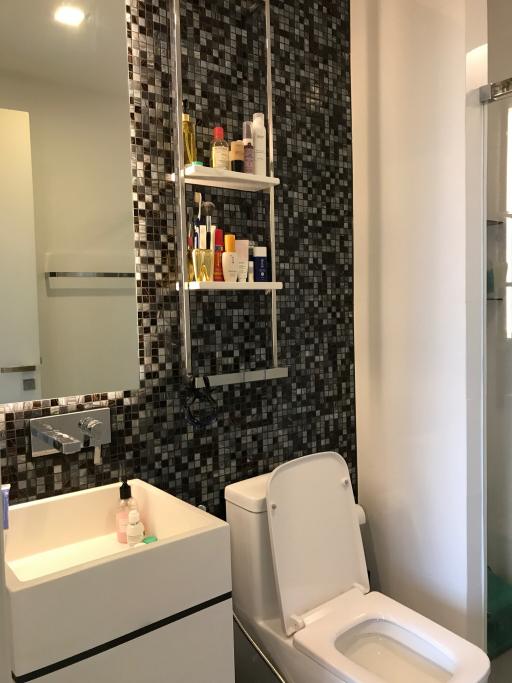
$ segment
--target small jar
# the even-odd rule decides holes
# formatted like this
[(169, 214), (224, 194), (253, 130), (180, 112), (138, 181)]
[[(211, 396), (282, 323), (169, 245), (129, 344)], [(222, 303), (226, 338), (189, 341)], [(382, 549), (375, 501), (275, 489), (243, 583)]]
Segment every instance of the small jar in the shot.
[(243, 140), (239, 140), (231, 142), (230, 157), (230, 166), (232, 171), (240, 172), (244, 172), (244, 145)]
[(264, 282), (268, 281), (268, 272), (267, 251), (267, 247), (259, 247), (255, 246), (253, 250), (254, 276), (254, 282)]

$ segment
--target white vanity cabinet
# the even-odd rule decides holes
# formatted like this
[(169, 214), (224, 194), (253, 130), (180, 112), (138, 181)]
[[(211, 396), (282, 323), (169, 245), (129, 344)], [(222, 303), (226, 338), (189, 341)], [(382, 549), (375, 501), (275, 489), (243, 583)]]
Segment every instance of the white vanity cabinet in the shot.
[(221, 520), (139, 480), (129, 482), (148, 532), (159, 539), (154, 543), (130, 548), (117, 542), (114, 523), (119, 496), (119, 484), (110, 485), (11, 507), (10, 527), (6, 539), (6, 576), (12, 631), (13, 680), (18, 683), (33, 681), (60, 683), (108, 683), (119, 680), (128, 683), (234, 683), (229, 527)]
[(34, 680), (38, 680), (42, 683), (105, 683), (113, 681), (121, 681), (131, 683), (228, 683), (234, 682), (233, 667), (231, 599), (124, 644)]

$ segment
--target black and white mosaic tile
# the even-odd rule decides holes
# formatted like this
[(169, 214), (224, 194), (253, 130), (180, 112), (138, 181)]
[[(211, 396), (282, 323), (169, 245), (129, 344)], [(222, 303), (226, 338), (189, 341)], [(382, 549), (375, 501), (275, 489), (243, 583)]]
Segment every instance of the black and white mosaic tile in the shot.
[[(205, 504), (212, 512), (223, 514), (223, 487), (233, 481), (267, 471), (285, 460), (318, 450), (335, 449), (347, 457), (354, 480), (356, 463), (353, 331), (351, 129), (348, 0), (294, 0), (272, 3), (274, 103), (276, 174), (282, 181), (276, 195), (277, 221), (277, 277), (286, 284), (278, 299), (280, 364), (289, 366), (289, 379), (222, 388), (214, 392), (219, 407), (216, 423), (196, 430), (185, 421), (181, 400), (179, 310), (173, 283), (176, 275), (174, 188), (166, 181), (173, 168), (171, 117), (172, 91), (167, 0), (127, 0), (127, 28), (131, 97), (134, 216), (141, 385), (138, 391), (70, 397), (0, 406), (0, 453), (3, 480), (12, 483), (12, 500), (18, 502), (117, 481), (123, 462), (130, 476), (138, 476), (196, 504)], [(211, 127), (223, 124), (229, 140), (240, 136), (242, 122), (256, 111), (265, 111), (263, 4), (246, 0), (182, 0), (183, 88), (197, 122), (199, 156), (207, 161)], [(270, 299), (262, 293), (201, 293), (192, 299), (193, 356), (198, 375), (264, 367), (270, 362)], [(112, 418), (112, 444), (104, 450), (103, 466), (94, 466), (91, 452), (31, 460), (27, 423), (30, 417), (109, 406)], [(267, 200), (228, 191), (204, 195), (216, 203), (216, 222), (239, 236), (267, 244)]]

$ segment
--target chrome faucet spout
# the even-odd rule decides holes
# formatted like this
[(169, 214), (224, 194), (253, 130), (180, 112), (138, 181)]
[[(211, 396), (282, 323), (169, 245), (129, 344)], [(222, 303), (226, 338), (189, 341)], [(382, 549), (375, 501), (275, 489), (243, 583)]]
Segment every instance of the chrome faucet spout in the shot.
[(111, 442), (110, 412), (109, 408), (99, 408), (85, 411), (78, 411), (35, 418), (30, 419), (31, 447), (32, 457), (40, 457), (59, 453), (65, 455), (77, 453), (84, 449), (94, 449), (94, 465), (102, 465), (102, 446)]
[(44, 423), (36, 426), (34, 424), (32, 427), (33, 432), (39, 439), (52, 448), (63, 454), (71, 454), (79, 452), (82, 449), (83, 445), (81, 441), (52, 427), (49, 423)]

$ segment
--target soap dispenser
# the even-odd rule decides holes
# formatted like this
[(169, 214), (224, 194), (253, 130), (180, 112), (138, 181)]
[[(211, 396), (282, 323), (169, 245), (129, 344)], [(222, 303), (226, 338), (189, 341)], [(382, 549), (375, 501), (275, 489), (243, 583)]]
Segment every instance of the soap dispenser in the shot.
[(138, 510), (137, 503), (131, 494), (131, 488), (126, 479), (124, 479), (120, 488), (120, 498), (118, 510), (116, 517), (116, 524), (117, 538), (119, 542), (125, 544), (128, 542), (127, 537), (127, 529), (129, 521), (129, 513), (133, 510)]

